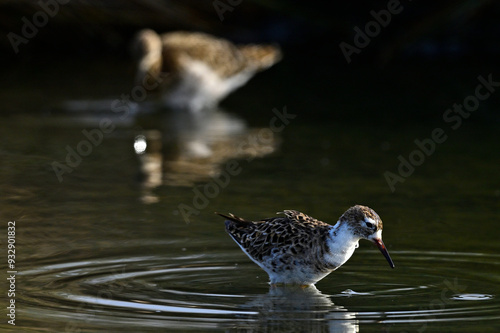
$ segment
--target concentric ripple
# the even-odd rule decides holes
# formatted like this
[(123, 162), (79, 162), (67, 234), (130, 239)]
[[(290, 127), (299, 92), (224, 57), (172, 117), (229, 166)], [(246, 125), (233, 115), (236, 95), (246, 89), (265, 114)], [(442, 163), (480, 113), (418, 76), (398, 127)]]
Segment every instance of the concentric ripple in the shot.
[[(24, 305), (20, 311), (35, 328), (37, 322), (50, 320), (59, 331), (94, 330), (148, 331), (160, 328), (238, 330), (259, 331), (271, 326), (288, 331), (321, 331), (356, 332), (363, 325), (380, 324), (388, 326), (397, 325), (400, 330), (417, 330), (424, 325), (447, 323), (500, 320), (500, 304), (495, 293), (500, 278), (497, 274), (500, 256), (473, 253), (391, 251), (399, 269), (390, 272), (385, 266), (375, 265), (377, 253), (366, 251), (360, 257), (365, 258), (366, 264), (351, 264), (330, 275), (313, 288), (268, 287), (266, 276), (253, 264), (242, 259), (239, 253), (213, 253), (178, 256), (161, 256), (113, 257), (41, 266), (21, 272), (20, 277), (26, 282), (19, 301)], [(442, 268), (437, 271), (426, 264), (430, 259)], [(464, 265), (483, 268), (463, 270)]]

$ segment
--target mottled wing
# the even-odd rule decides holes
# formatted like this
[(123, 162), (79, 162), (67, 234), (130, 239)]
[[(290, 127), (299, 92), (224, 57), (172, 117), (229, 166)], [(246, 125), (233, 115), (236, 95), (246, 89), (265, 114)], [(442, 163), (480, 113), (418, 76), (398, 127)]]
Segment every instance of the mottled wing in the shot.
[(308, 215), (298, 211), (292, 210), (284, 210), (283, 212), (279, 212), (276, 214), (284, 214), (292, 221), (298, 223), (304, 223), (312, 227), (330, 226), (330, 225), (326, 223), (316, 219)]
[(285, 217), (278, 217), (265, 219), (261, 221), (255, 222), (247, 221), (231, 214), (230, 216), (220, 215), (226, 218), (226, 230), (231, 236), (252, 259), (258, 262), (262, 262), (264, 258), (275, 258), (283, 262), (287, 261), (292, 257), (298, 258), (306, 256), (311, 249), (316, 249), (319, 256), (324, 253), (326, 244), (325, 240), (328, 230), (331, 226), (323, 222), (317, 220), (297, 211), (288, 210), (284, 211)]
[(166, 33), (162, 37), (164, 50), (163, 55), (166, 61), (166, 67), (181, 68), (188, 65), (191, 61), (196, 60), (209, 64), (212, 69), (216, 70), (221, 77), (228, 77), (237, 73), (246, 67), (246, 60), (244, 56), (235, 45), (226, 40), (202, 33), (180, 32)]

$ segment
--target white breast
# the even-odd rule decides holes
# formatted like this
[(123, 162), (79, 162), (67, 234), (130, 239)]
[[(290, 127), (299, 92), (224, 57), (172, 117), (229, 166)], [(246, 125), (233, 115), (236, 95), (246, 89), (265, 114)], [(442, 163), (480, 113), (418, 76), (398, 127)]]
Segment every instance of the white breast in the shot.
[(349, 228), (345, 224), (341, 224), (338, 222), (332, 229), (330, 232), (330, 236), (328, 240), (329, 252), (325, 256), (325, 260), (334, 265), (338, 267), (342, 265), (351, 257), (355, 250), (359, 245), (358, 243), (360, 238), (359, 236), (355, 236)]

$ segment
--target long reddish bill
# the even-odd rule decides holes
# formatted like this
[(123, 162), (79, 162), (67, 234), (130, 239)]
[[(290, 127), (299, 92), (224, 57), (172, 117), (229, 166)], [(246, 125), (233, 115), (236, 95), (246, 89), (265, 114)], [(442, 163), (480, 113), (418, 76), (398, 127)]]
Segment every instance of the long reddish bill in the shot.
[(388, 262), (391, 267), (392, 268), (396, 267), (395, 266), (384, 244), (382, 240), (380, 239), (373, 239), (374, 242), (379, 249), (382, 253)]

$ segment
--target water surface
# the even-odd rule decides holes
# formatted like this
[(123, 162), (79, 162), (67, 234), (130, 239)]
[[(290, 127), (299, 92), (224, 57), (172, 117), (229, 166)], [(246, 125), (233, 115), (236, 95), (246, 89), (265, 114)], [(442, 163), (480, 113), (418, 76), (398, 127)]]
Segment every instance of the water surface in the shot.
[[(63, 331), (222, 331), (237, 332), (264, 331), (351, 332), (362, 331), (411, 332), (416, 331), (493, 332), (500, 328), (498, 214), (500, 199), (498, 122), (478, 118), (453, 131), (440, 122), (374, 122), (328, 117), (343, 105), (325, 104), (322, 118), (288, 99), (246, 104), (246, 97), (252, 93), (266, 94), (256, 86), (229, 101), (224, 110), (195, 119), (146, 106), (129, 105), (135, 111), (125, 116), (108, 108), (119, 94), (80, 99), (70, 95), (39, 107), (39, 112), (20, 112), (0, 119), (1, 143), (2, 223), (16, 220), (17, 269), (16, 326), (26, 332)], [(252, 263), (224, 231), (222, 219), (212, 212), (231, 212), (249, 219), (268, 217), (283, 209), (296, 209), (333, 224), (346, 208), (357, 203), (373, 207), (384, 220), (384, 240), (397, 267), (393, 271), (376, 248), (364, 240), (349, 262), (311, 288), (271, 288), (265, 273)], [(392, 192), (384, 176), (385, 171), (397, 172), (399, 155), (406, 157), (415, 149), (414, 139), (424, 139), (435, 128), (441, 125), (450, 137)], [(280, 130), (270, 130), (273, 117), (285, 108), (296, 116)], [(104, 118), (114, 129), (92, 138), (100, 143), (85, 147), (86, 133), (99, 128)], [(75, 151), (90, 152), (68, 166), (68, 146)], [(55, 162), (69, 167), (58, 177), (54, 169)], [(493, 105), (477, 112), (495, 112)], [(373, 103), (374, 112), (384, 113)]]

